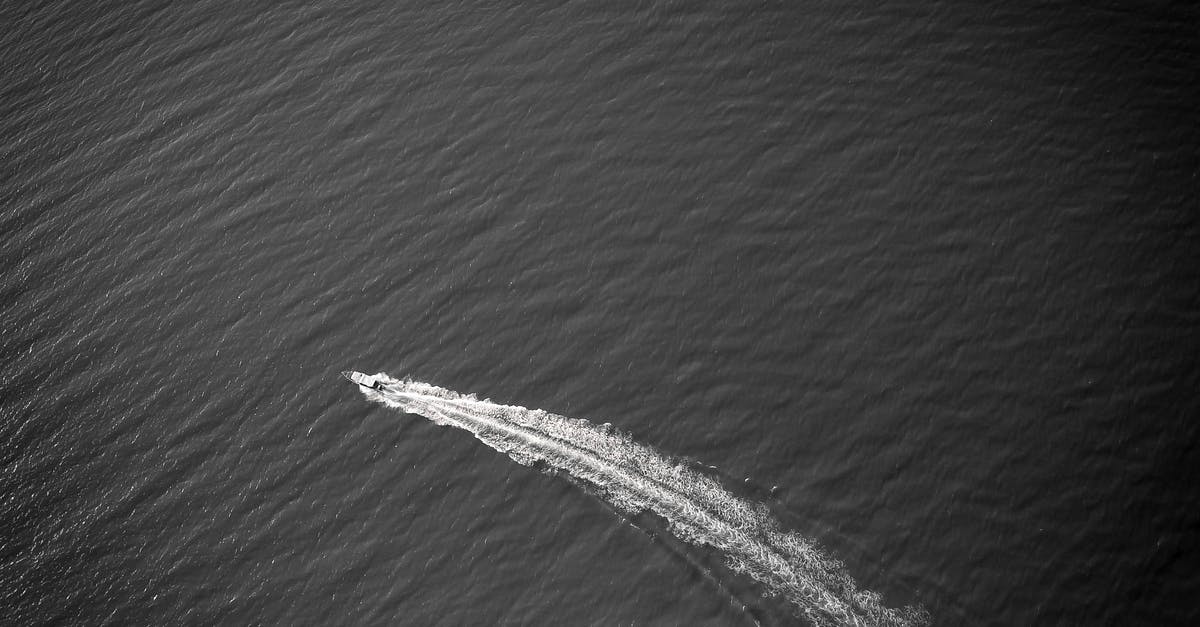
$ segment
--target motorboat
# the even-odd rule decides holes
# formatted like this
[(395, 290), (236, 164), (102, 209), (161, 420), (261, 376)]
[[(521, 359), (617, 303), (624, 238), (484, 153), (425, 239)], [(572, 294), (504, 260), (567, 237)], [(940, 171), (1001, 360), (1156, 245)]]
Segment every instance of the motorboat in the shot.
[(355, 371), (342, 371), (341, 373), (345, 378), (358, 385), (375, 390), (384, 390), (384, 382), (375, 376), (374, 376)]

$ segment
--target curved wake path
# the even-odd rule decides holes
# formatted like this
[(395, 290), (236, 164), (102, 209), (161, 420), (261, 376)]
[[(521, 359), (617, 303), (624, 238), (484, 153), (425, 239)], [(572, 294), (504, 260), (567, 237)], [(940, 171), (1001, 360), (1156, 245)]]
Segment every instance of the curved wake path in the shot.
[(818, 626), (911, 626), (927, 624), (930, 616), (920, 607), (885, 608), (876, 592), (858, 590), (840, 562), (822, 554), (813, 544), (795, 533), (783, 532), (764, 507), (738, 498), (711, 479), (607, 426), (517, 406), (502, 405), (420, 382), (398, 380), (381, 373), (375, 376), (385, 382), (384, 390), (359, 389), (372, 400), (425, 417), (438, 424), (459, 427), (472, 433), (481, 441), (524, 465), (542, 464), (593, 486), (601, 497), (630, 516), (649, 510), (667, 520), (672, 534), (689, 543), (719, 550), (731, 568), (750, 575), (773, 593), (788, 599), (802, 615)]

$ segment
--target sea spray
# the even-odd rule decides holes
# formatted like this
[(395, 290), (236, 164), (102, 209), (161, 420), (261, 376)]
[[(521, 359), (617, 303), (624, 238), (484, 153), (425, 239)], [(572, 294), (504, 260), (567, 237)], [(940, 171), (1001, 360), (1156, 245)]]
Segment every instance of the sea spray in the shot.
[(666, 521), (672, 534), (690, 544), (709, 547), (722, 554), (730, 567), (759, 581), (769, 592), (783, 597), (815, 625), (907, 626), (928, 624), (929, 616), (922, 608), (910, 606), (897, 609), (884, 607), (878, 593), (858, 589), (840, 562), (822, 553), (813, 543), (796, 534), (783, 531), (764, 506), (738, 498), (709, 477), (640, 443), (613, 427), (517, 406), (502, 405), (421, 382), (395, 379), (380, 372), (381, 389), (360, 388), (367, 398), (441, 424), (466, 429), (487, 445), (528, 466), (539, 464), (548, 470), (567, 473), (576, 480), (593, 486), (597, 494), (621, 511), (633, 516), (649, 510)]

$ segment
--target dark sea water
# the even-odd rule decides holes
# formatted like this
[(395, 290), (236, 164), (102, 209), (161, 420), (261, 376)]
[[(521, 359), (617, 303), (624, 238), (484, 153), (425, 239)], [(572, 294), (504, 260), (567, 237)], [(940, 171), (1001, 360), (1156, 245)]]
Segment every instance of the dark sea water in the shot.
[(1200, 119), (1200, 11), (1165, 3), (770, 2), (425, 4), (362, 2), (5, 2), (0, 16), (0, 624), (786, 625), (789, 610), (647, 521), (622, 519), (587, 489), (518, 464), (462, 432), (364, 401), (339, 370), (382, 371), (598, 423), (609, 422), (666, 454), (694, 461), (773, 510), (787, 528), (820, 544), (888, 605), (923, 604), (937, 625), (1186, 625), (1200, 622), (1200, 394)]

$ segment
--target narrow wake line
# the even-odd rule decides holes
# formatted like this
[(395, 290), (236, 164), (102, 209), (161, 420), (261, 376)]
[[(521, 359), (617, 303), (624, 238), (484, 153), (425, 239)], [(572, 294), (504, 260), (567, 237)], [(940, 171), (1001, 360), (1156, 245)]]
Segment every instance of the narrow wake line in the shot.
[(369, 399), (424, 417), (438, 424), (462, 428), (474, 434), (479, 440), (524, 465), (543, 464), (595, 487), (598, 495), (629, 516), (650, 510), (667, 521), (673, 535), (694, 545), (711, 547), (723, 554), (729, 566), (750, 576), (794, 605), (798, 613), (820, 627), (844, 625), (879, 626), (911, 626), (928, 624), (930, 615), (921, 607), (885, 608), (878, 593), (859, 590), (840, 562), (822, 554), (812, 543), (796, 534), (782, 531), (764, 507), (737, 498), (714, 480), (609, 427), (523, 407), (502, 405), (421, 382), (396, 380), (380, 372), (383, 389), (360, 388)]

